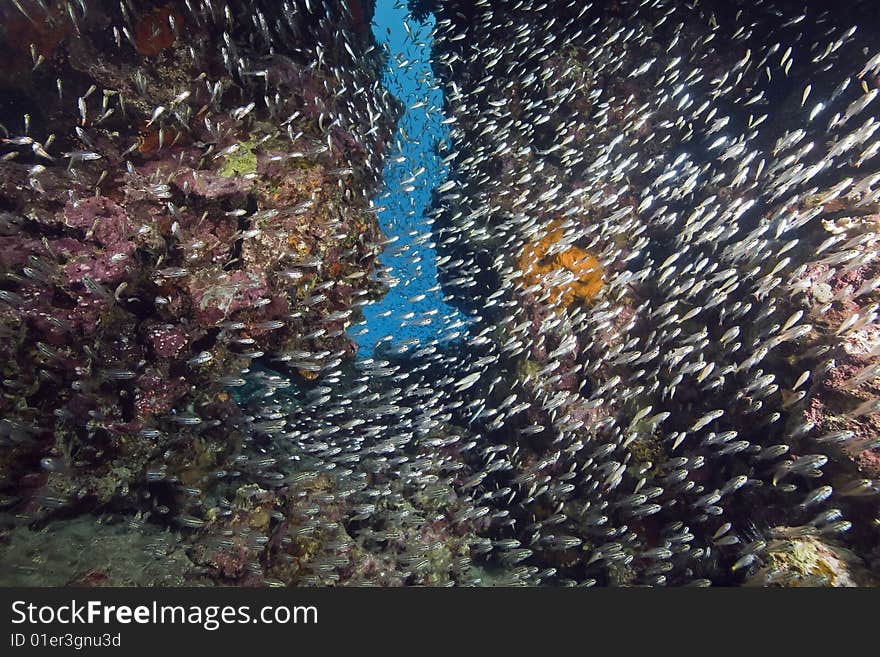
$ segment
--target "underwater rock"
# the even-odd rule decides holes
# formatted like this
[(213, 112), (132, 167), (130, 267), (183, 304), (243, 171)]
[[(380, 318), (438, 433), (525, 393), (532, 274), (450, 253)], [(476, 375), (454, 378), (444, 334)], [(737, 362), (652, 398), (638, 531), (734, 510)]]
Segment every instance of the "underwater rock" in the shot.
[[(844, 14), (811, 2), (638, 2), (412, 2), (419, 17), (378, 38), (368, 29), (377, 14), (372, 2), (269, 1), (70, 3), (58, 15), (32, 0), (1, 7), (0, 49), (12, 65), (0, 73), (0, 337), (0, 551), (33, 562), (45, 547), (47, 582), (272, 585), (740, 585), (873, 583), (880, 560), (880, 397), (877, 112), (880, 59), (871, 40), (879, 25), (873, 3), (859, 0)], [(138, 549), (168, 562), (169, 577), (135, 558), (132, 577), (60, 554), (48, 530), (77, 530), (77, 546), (106, 536), (113, 550)], [(386, 88), (386, 68), (428, 71), (397, 99)], [(40, 583), (32, 563), (10, 575), (11, 582)], [(411, 61), (409, 43), (432, 48), (431, 61)]]
[(859, 557), (833, 540), (817, 536), (799, 534), (796, 528), (779, 527), (771, 530), (765, 553), (762, 558), (765, 564), (745, 582), (745, 586), (779, 586), (788, 587), (809, 586), (854, 587), (877, 586), (877, 581)]
[(74, 519), (52, 521), (41, 530), (23, 529), (7, 534), (4, 549), (6, 567), (0, 579), (0, 585), (7, 586), (145, 587), (152, 586), (204, 586), (213, 584), (204, 571), (191, 562), (185, 551), (167, 532), (144, 523), (138, 518), (103, 520), (85, 515)]

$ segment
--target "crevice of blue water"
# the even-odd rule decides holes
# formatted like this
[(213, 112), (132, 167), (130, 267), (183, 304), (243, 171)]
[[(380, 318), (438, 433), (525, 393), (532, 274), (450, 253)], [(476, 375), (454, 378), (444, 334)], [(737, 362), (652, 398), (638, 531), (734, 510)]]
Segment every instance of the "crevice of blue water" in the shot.
[(433, 189), (445, 181), (448, 171), (437, 151), (438, 144), (448, 140), (448, 126), (443, 123), (443, 93), (436, 81), (431, 66), (433, 15), (429, 14), (423, 23), (409, 17), (404, 3), (396, 0), (377, 0), (373, 26), (376, 40), (389, 51), (388, 66), (383, 77), (384, 86), (404, 104), (405, 111), (398, 124), (393, 147), (386, 157), (384, 169), (384, 189), (373, 202), (379, 209), (377, 216), (387, 244), (380, 258), (379, 279), (389, 286), (388, 292), (380, 299), (364, 307), (364, 321), (349, 330), (359, 345), (359, 358), (371, 358), (376, 350), (404, 353), (432, 343), (438, 344), (455, 340), (466, 331), (467, 319), (457, 308), (447, 303), (438, 278), (437, 257), (433, 241), (430, 212)]

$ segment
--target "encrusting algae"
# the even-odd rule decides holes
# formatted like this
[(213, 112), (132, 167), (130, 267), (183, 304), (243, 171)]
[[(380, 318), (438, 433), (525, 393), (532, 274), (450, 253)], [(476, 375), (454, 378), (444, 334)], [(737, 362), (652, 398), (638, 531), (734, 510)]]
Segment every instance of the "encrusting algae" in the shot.
[(599, 261), (587, 251), (577, 246), (570, 246), (560, 251), (556, 245), (562, 242), (564, 231), (559, 222), (555, 222), (537, 241), (528, 242), (519, 253), (517, 260), (517, 267), (520, 273), (519, 282), (523, 289), (528, 289), (537, 286), (542, 296), (547, 296), (549, 304), (565, 308), (578, 300), (586, 303), (592, 301), (598, 294), (604, 285), (604, 273)]

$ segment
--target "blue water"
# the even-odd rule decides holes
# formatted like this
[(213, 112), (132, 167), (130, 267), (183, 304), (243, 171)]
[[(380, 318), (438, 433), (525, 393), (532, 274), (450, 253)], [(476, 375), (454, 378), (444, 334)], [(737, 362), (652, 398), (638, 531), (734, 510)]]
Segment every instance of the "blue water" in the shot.
[(441, 342), (454, 339), (464, 331), (466, 319), (456, 308), (446, 303), (438, 280), (435, 249), (432, 242), (430, 208), (432, 189), (445, 181), (448, 170), (435, 150), (439, 141), (448, 140), (448, 126), (442, 123), (443, 94), (436, 83), (431, 67), (431, 48), (434, 19), (430, 14), (423, 24), (410, 19), (404, 3), (393, 0), (378, 0), (372, 29), (378, 43), (389, 50), (389, 65), (383, 77), (385, 87), (407, 107), (399, 122), (394, 145), (387, 155), (384, 170), (384, 189), (373, 203), (382, 208), (377, 215), (385, 238), (391, 240), (380, 257), (380, 264), (385, 271), (378, 276), (391, 286), (384, 298), (363, 308), (365, 321), (349, 331), (359, 344), (359, 357), (371, 357), (378, 344), (394, 348), (414, 348), (434, 341)]

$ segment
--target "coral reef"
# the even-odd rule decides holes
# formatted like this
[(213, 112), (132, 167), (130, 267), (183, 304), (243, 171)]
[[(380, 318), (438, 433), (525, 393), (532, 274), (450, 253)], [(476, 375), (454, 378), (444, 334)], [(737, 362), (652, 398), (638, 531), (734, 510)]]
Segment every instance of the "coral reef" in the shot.
[[(504, 449), (507, 467), (484, 478), (478, 490), (511, 489), (504, 507), (515, 522), (496, 527), (496, 564), (526, 546), (536, 574), (522, 573), (524, 580), (577, 585), (739, 585), (766, 570), (779, 527), (804, 527), (803, 540), (839, 545), (876, 573), (878, 529), (876, 341), (876, 176), (863, 168), (875, 153), (872, 111), (877, 61), (853, 31), (808, 2), (807, 15), (830, 20), (828, 34), (798, 34), (784, 6), (774, 16), (736, 3), (691, 11), (678, 6), (650, 9), (627, 2), (588, 7), (552, 3), (543, 11), (527, 4), (499, 15), (501, 3), (417, 3), (413, 6), (449, 23), (435, 49), (446, 92), (445, 112), (456, 119), (446, 153), (456, 183), (438, 190), (435, 232), (442, 237), (441, 256), (451, 263), (442, 280), (451, 298), (483, 316), (472, 341), (489, 366), (474, 386), (475, 413), (468, 418), (490, 444)], [(781, 56), (806, 37), (821, 45), (810, 63)], [(567, 248), (577, 248), (573, 263), (597, 259), (584, 281), (561, 261)], [(876, 23), (864, 4), (851, 17), (861, 30)], [(729, 25), (724, 39), (710, 25)], [(806, 577), (811, 586), (833, 583)], [(779, 58), (767, 52), (779, 42)]]
[[(194, 519), (203, 513), (199, 492), (208, 489), (250, 449), (251, 421), (230, 395), (255, 361), (271, 362), (281, 370), (303, 349), (318, 356), (292, 369), (311, 379), (328, 364), (355, 351), (342, 331), (356, 299), (369, 290), (377, 227), (366, 201), (378, 180), (365, 165), (394, 128), (394, 99), (364, 97), (381, 111), (377, 129), (364, 136), (324, 125), (326, 114), (344, 110), (326, 72), (309, 70), (297, 52), (278, 52), (261, 77), (248, 78), (212, 44), (230, 20), (204, 11), (185, 16), (173, 3), (157, 7), (124, 4), (109, 14), (98, 2), (87, 2), (71, 16), (4, 9), (3, 51), (28, 62), (4, 75), (3, 86), (26, 101), (3, 115), (2, 251), (3, 383), (0, 477), (6, 507), (42, 525), (59, 516), (88, 513), (142, 513), (152, 521), (180, 528), (179, 516)], [(318, 41), (326, 36), (304, 17), (301, 23), (279, 24), (277, 30), (309, 31)], [(258, 104), (245, 102), (259, 85), (268, 95)], [(178, 40), (181, 30), (197, 31), (204, 39)], [(350, 45), (363, 52), (370, 44), (366, 34)], [(304, 78), (317, 79), (309, 88), (298, 84)], [(279, 507), (289, 503), (283, 496), (273, 495)], [(273, 117), (290, 117), (279, 127)], [(105, 37), (111, 26), (116, 42)]]
[[(83, 0), (72, 4), (21, 0), (0, 8), (0, 168), (0, 544), (6, 584), (312, 586), (322, 585), (789, 586), (874, 586), (880, 572), (880, 221), (876, 99), (880, 92), (880, 58), (871, 42), (879, 21), (873, 3), (858, 0), (844, 18), (815, 3), (760, 3), (416, 1), (400, 39), (432, 48), (432, 62), (410, 62), (372, 34), (373, 2)], [(382, 73), (419, 66), (416, 103), (392, 97)], [(361, 336), (383, 335), (370, 353), (358, 353)]]
[(39, 530), (21, 530), (9, 533), (9, 543), (4, 547), (5, 567), (0, 583), (5, 586), (79, 586), (83, 587), (126, 586), (192, 586), (213, 584), (207, 573), (194, 565), (175, 536), (157, 526), (151, 526), (138, 517), (108, 520), (84, 515), (77, 518), (52, 520)]

